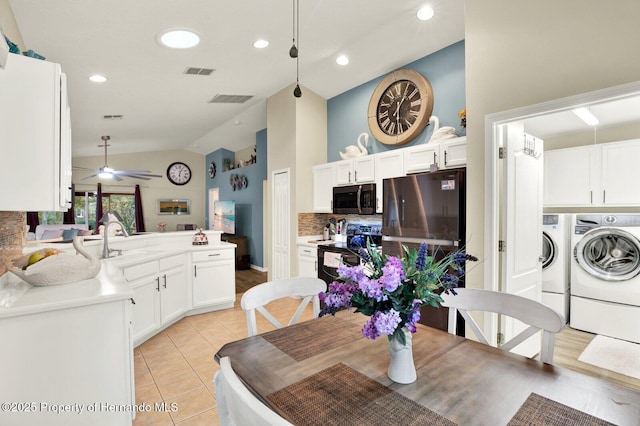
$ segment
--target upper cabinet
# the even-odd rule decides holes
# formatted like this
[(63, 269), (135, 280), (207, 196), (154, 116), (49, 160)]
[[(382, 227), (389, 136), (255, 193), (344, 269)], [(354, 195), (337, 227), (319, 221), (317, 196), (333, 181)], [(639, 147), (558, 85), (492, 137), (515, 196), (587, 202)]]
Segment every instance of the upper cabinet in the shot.
[(313, 167), (313, 212), (320, 213), (332, 213), (332, 193), (334, 182), (334, 177), (335, 163), (328, 163), (319, 165)]
[(632, 184), (640, 179), (640, 169), (637, 164), (637, 160), (640, 156), (640, 139), (619, 142), (545, 151), (544, 186), (544, 203), (546, 207), (587, 207), (610, 206), (629, 206), (640, 205), (640, 188)]
[(445, 139), (407, 148), (404, 152), (405, 171), (407, 174), (419, 172), (430, 171), (433, 164), (439, 169), (458, 167), (466, 165), (466, 136), (449, 139)]
[(375, 162), (373, 156), (367, 155), (367, 156), (335, 162), (335, 183), (337, 186), (346, 185), (350, 185), (362, 183), (370, 183), (375, 181)]
[(60, 65), (15, 54), (9, 54), (5, 69), (0, 69), (0, 148), (4, 153), (0, 158), (0, 186), (2, 194), (0, 198), (0, 211), (66, 211), (71, 204), (71, 154), (70, 113), (67, 102), (66, 81), (61, 71)]
[(376, 188), (376, 213), (382, 213), (383, 203), (383, 179), (404, 176), (404, 157), (403, 150), (396, 149), (394, 150), (374, 155), (375, 160), (376, 180), (375, 178)]

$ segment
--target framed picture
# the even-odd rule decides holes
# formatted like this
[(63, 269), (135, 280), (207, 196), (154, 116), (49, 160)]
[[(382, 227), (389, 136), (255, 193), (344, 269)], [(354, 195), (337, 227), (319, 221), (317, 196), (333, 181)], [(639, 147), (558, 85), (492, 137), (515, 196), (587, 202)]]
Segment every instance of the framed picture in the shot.
[(190, 200), (184, 199), (159, 199), (157, 203), (157, 213), (160, 215), (186, 215), (190, 214)]

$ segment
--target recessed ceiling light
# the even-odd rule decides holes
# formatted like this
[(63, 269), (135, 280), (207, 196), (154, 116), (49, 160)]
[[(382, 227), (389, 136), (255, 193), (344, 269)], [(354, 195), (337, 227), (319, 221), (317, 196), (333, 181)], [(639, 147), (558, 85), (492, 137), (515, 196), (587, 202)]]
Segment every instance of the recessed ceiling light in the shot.
[(253, 44), (254, 47), (260, 49), (265, 48), (269, 45), (269, 41), (262, 39), (256, 40)]
[(97, 74), (89, 76), (89, 80), (93, 82), (100, 83), (107, 81), (107, 79), (105, 76)]
[(417, 18), (420, 20), (425, 21), (429, 20), (433, 17), (435, 12), (434, 11), (430, 6), (425, 6), (418, 10), (417, 14)]
[(199, 44), (200, 38), (196, 33), (190, 30), (180, 29), (175, 29), (166, 31), (160, 34), (158, 38), (159, 42), (163, 45), (170, 48), (181, 49), (191, 48)]
[(336, 58), (336, 63), (340, 65), (347, 65), (349, 62), (349, 60), (347, 56), (345, 55), (341, 55)]

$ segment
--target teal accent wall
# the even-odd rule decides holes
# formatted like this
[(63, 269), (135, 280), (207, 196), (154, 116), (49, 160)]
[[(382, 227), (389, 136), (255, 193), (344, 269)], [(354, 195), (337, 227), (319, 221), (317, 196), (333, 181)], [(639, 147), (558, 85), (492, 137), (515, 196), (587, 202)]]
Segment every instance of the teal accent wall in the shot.
[[(251, 165), (224, 172), (224, 160), (228, 158), (234, 163), (235, 153), (225, 149), (220, 149), (206, 156), (206, 170), (212, 161), (216, 162), (217, 173), (215, 178), (211, 179), (207, 172), (206, 183), (206, 189), (207, 207), (209, 204), (209, 189), (219, 187), (219, 200), (231, 200), (235, 201), (236, 214), (235, 219), (236, 235), (243, 235), (248, 237), (248, 248), (251, 264), (261, 267), (265, 267), (264, 261), (263, 244), (263, 181), (267, 179), (267, 130), (264, 129), (256, 133), (256, 163)], [(230, 184), (230, 178), (232, 174), (244, 175), (248, 182), (248, 188), (234, 191)], [(206, 216), (207, 228), (212, 219), (208, 217), (208, 206), (207, 208)]]
[[(434, 94), (434, 105), (432, 114), (438, 117), (440, 121), (440, 126), (454, 126), (457, 130), (457, 134), (461, 136), (466, 135), (466, 129), (460, 126), (459, 111), (465, 107), (465, 44), (463, 40), (425, 57), (401, 67), (415, 70), (425, 76), (431, 84)], [(373, 138), (369, 129), (367, 118), (367, 113), (369, 101), (376, 86), (387, 74), (379, 77), (332, 98), (327, 101), (327, 124), (328, 128), (327, 157), (328, 162), (341, 160), (339, 152), (349, 145), (356, 145), (357, 137), (365, 131), (370, 136), (368, 149), (369, 153), (376, 153), (398, 148), (392, 146), (384, 145)], [(433, 130), (433, 125), (429, 125), (417, 138), (402, 147), (423, 144), (428, 141)]]

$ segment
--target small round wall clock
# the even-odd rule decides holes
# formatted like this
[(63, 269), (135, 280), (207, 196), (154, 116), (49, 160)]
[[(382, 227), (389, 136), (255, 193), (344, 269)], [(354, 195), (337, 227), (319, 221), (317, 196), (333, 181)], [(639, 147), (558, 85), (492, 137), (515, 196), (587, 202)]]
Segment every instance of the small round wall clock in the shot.
[(386, 145), (403, 145), (415, 139), (424, 129), (428, 124), (432, 113), (434, 100), (433, 91), (429, 82), (423, 75), (413, 70), (403, 69), (394, 72), (385, 77), (377, 86), (373, 93), (369, 103), (368, 112), (368, 121), (370, 130), (375, 139)]
[(211, 179), (215, 178), (216, 174), (217, 171), (215, 162), (213, 161), (209, 164), (208, 169), (209, 176)]
[(176, 185), (185, 185), (190, 181), (191, 177), (191, 171), (188, 165), (182, 162), (175, 162), (168, 166), (167, 173), (167, 177), (170, 182)]

